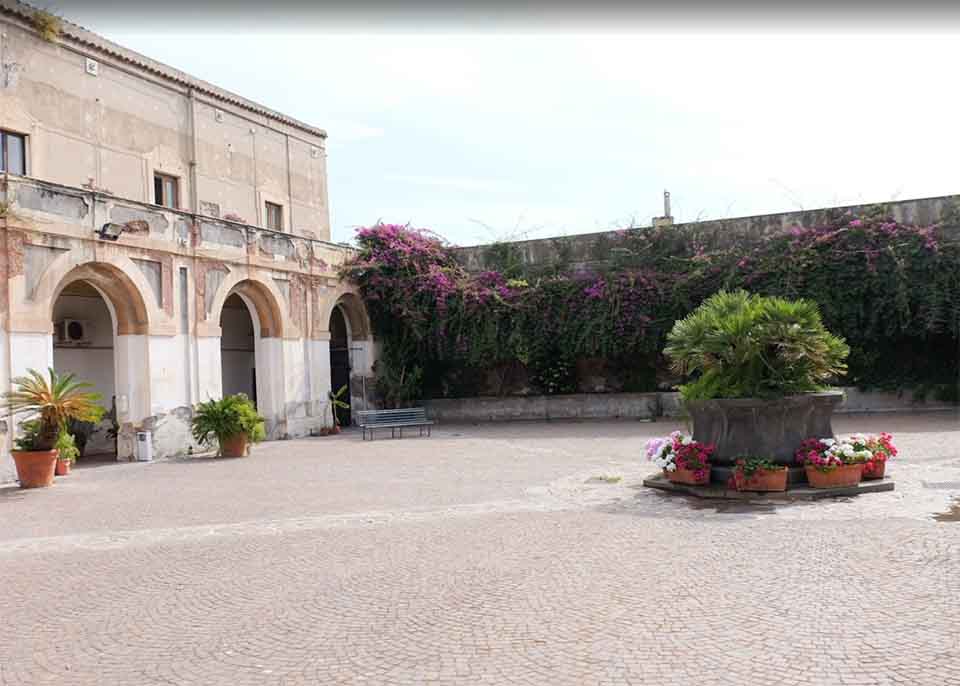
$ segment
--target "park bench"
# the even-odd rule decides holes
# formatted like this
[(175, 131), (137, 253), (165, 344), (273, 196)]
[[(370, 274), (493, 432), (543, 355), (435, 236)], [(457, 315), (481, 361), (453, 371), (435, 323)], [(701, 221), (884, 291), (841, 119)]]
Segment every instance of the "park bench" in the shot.
[(366, 435), (369, 430), (372, 440), (376, 429), (390, 429), (392, 437), (396, 437), (396, 433), (399, 429), (400, 439), (404, 428), (418, 428), (421, 436), (425, 427), (429, 436), (434, 422), (426, 418), (426, 410), (422, 408), (357, 411), (357, 421), (363, 432), (363, 440), (366, 440)]

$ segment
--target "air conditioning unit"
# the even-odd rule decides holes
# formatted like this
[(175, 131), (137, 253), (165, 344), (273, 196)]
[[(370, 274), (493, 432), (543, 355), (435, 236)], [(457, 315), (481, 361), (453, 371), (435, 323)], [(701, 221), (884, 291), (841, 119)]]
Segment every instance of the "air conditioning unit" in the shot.
[(56, 343), (61, 346), (85, 346), (91, 344), (90, 334), (91, 330), (89, 322), (87, 321), (71, 319), (64, 319), (55, 325), (55, 331)]

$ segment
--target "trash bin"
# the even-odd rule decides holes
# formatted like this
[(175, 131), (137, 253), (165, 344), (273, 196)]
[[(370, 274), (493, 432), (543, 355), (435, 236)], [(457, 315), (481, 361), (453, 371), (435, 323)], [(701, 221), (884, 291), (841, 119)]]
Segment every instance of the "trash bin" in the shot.
[(137, 440), (136, 445), (136, 455), (137, 461), (144, 462), (151, 462), (153, 458), (152, 453), (152, 432), (146, 431), (136, 433)]

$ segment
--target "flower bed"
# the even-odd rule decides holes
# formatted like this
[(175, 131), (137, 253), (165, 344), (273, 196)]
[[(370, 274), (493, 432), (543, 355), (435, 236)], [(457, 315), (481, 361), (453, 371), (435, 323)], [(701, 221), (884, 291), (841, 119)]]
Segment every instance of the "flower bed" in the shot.
[(883, 432), (879, 436), (856, 434), (841, 440), (831, 438), (823, 439), (812, 438), (804, 441), (796, 453), (797, 462), (805, 467), (808, 480), (813, 487), (826, 487), (851, 485), (859, 482), (861, 478), (882, 478), (886, 461), (898, 453), (892, 442), (892, 435)]
[(646, 446), (647, 459), (662, 470), (665, 475), (672, 481), (697, 485), (709, 483), (711, 465), (708, 460), (714, 451), (714, 446), (694, 441), (691, 437), (676, 431), (665, 437), (651, 439)]

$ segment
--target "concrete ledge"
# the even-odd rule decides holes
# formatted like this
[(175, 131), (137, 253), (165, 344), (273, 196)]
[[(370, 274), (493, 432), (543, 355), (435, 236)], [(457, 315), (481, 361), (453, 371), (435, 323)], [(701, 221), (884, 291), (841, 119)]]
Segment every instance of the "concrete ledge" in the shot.
[[(651, 420), (661, 417), (679, 418), (685, 415), (678, 392), (653, 392), (648, 393), (586, 393), (563, 395), (480, 397), (425, 400), (424, 405), (430, 418), (440, 421), (457, 422), (494, 422), (492, 421), (613, 418)], [(861, 392), (854, 388), (840, 388), (845, 394), (844, 401), (835, 409), (835, 414), (861, 413), (955, 411), (960, 410), (960, 405), (931, 401), (915, 401), (910, 393)]]
[(713, 484), (706, 486), (694, 486), (670, 482), (663, 474), (653, 474), (642, 482), (644, 486), (673, 493), (695, 496), (699, 498), (746, 501), (759, 499), (784, 501), (805, 500), (814, 500), (831, 497), (852, 496), (870, 493), (893, 491), (895, 487), (893, 480), (889, 478), (859, 482), (856, 486), (826, 489), (816, 489), (806, 485), (791, 487), (787, 492), (761, 492), (737, 491), (720, 484)]

